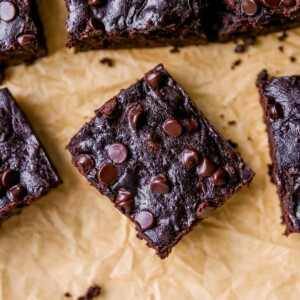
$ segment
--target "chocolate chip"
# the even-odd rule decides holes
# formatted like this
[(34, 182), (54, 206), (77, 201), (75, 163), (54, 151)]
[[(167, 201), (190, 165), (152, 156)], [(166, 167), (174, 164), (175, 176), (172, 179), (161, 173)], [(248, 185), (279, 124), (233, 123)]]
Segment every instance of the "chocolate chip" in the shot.
[(101, 293), (101, 288), (99, 286), (95, 285), (94, 285), (90, 287), (89, 288), (87, 292), (87, 295), (88, 299), (95, 297), (98, 297)]
[(153, 227), (154, 223), (154, 217), (151, 212), (145, 211), (141, 211), (135, 215), (135, 221), (140, 228), (144, 231), (145, 231)]
[(274, 120), (279, 119), (283, 117), (283, 111), (282, 107), (279, 103), (275, 103), (271, 105), (270, 110), (270, 118)]
[(216, 170), (217, 168), (215, 164), (206, 158), (203, 158), (201, 162), (197, 168), (197, 174), (201, 177), (208, 177), (212, 175)]
[(93, 7), (97, 7), (105, 4), (106, 0), (88, 0), (88, 5)]
[(36, 41), (36, 36), (31, 34), (21, 34), (23, 35), (19, 35), (17, 38), (18, 43), (22, 46), (28, 46), (35, 43)]
[(219, 168), (213, 175), (212, 177), (212, 181), (215, 186), (221, 186), (225, 185), (228, 181), (229, 179), (229, 175), (223, 168)]
[(83, 174), (87, 174), (91, 172), (91, 171), (94, 167), (94, 162), (92, 158), (88, 155), (86, 154), (83, 154), (79, 155), (76, 161), (76, 165), (81, 173)]
[(196, 211), (196, 214), (197, 218), (202, 219), (208, 218), (215, 209), (210, 203), (209, 201), (204, 201), (206, 202), (201, 203), (198, 207)]
[(112, 145), (111, 145), (108, 150), (108, 155), (111, 160), (115, 163), (120, 164), (125, 162), (128, 156), (128, 152), (127, 148), (124, 144), (120, 143), (116, 143)]
[(182, 129), (183, 129), (181, 124), (177, 119), (173, 118), (168, 118), (163, 125), (163, 128), (164, 130), (169, 136), (174, 137), (179, 137), (182, 133)]
[(19, 173), (16, 171), (11, 169), (7, 169), (3, 171), (0, 176), (2, 186), (8, 189), (19, 183)]
[(98, 172), (98, 179), (102, 184), (109, 185), (116, 181), (118, 173), (117, 168), (112, 164), (108, 163), (103, 165), (102, 166)]
[(280, 0), (260, 0), (260, 1), (265, 7), (270, 8), (274, 8), (278, 6), (280, 2)]
[(152, 191), (153, 192), (159, 194), (165, 194), (169, 193), (170, 188), (168, 184), (166, 175), (164, 174), (160, 174), (152, 179), (150, 183), (150, 187)]
[(161, 87), (162, 83), (163, 74), (159, 71), (155, 70), (151, 72), (146, 74), (145, 81), (151, 88), (155, 89), (159, 89)]
[(129, 120), (131, 127), (135, 130), (137, 130), (143, 125), (144, 121), (145, 114), (144, 110), (140, 109), (134, 109), (130, 111), (129, 116)]
[(90, 28), (97, 31), (100, 30), (104, 30), (105, 28), (105, 27), (102, 21), (94, 17), (93, 17), (89, 19), (88, 24)]
[(132, 210), (133, 205), (132, 196), (131, 192), (127, 191), (124, 189), (120, 189), (118, 192), (117, 196), (115, 198), (115, 202), (116, 206), (122, 210), (125, 214), (130, 214)]
[(195, 166), (199, 163), (199, 156), (197, 152), (193, 149), (186, 149), (182, 152), (181, 157), (182, 161), (187, 168), (191, 168)]
[(8, 193), (7, 193), (9, 198), (15, 202), (23, 200), (24, 197), (26, 193), (26, 191), (24, 187), (22, 185), (18, 184), (9, 189)]
[(13, 20), (17, 17), (18, 12), (17, 7), (14, 3), (8, 1), (4, 1), (0, 3), (0, 19), (1, 19), (6, 22), (9, 22)]
[(256, 15), (259, 9), (259, 4), (258, 0), (243, 0), (242, 3), (242, 9), (245, 14), (249, 16), (253, 16)]

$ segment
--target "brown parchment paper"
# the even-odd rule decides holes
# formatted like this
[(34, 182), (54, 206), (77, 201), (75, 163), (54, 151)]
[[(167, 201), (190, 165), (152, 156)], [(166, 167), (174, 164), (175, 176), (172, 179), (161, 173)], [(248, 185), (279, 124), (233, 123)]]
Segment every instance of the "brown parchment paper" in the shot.
[[(263, 68), (267, 68), (273, 75), (300, 74), (300, 30), (291, 31), (287, 40), (283, 43), (278, 41), (277, 34), (259, 39), (257, 45), (244, 54), (234, 54), (234, 44), (190, 47), (175, 54), (170, 53), (170, 48), (147, 50), (101, 51), (77, 54), (64, 48), (66, 37), (64, 25), (66, 13), (63, 0), (40, 0), (40, 9), (51, 54), (29, 67), (21, 66), (8, 69), (6, 84), (23, 108), (58, 169), (64, 184), (40, 201), (5, 223), (0, 231), (0, 300), (57, 300), (64, 299), (64, 293), (70, 292), (74, 299), (83, 294), (92, 283), (97, 283), (104, 289), (100, 299), (160, 300), (171, 299), (300, 299), (300, 235), (293, 235), (287, 238), (282, 235), (284, 228), (280, 224), (280, 209), (275, 187), (270, 183), (267, 166), (270, 162), (266, 135), (255, 85), (256, 74)], [(238, 150), (257, 174), (250, 188), (245, 188), (180, 242), (167, 260), (161, 262), (144, 243), (135, 238), (134, 226), (113, 207), (108, 200), (98, 194), (72, 166), (65, 145), (83, 124), (93, 116), (93, 112), (120, 90), (140, 78), (147, 70), (162, 62), (222, 134), (239, 145)], [(98, 62), (105, 57), (113, 58), (115, 65), (112, 69)], [(242, 64), (231, 71), (231, 65), (238, 59), (242, 59)], [(299, 59), (294, 63), (290, 62), (291, 55)], [(279, 45), (285, 46), (282, 54), (278, 49)], [(236, 121), (236, 126), (228, 125), (228, 121)]]

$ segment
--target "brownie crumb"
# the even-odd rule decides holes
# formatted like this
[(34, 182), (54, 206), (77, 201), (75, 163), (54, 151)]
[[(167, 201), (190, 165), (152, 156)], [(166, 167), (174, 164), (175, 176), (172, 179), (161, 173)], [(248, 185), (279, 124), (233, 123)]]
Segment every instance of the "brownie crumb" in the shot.
[(296, 60), (296, 57), (292, 56), (291, 55), (290, 60), (292, 63), (296, 62), (297, 58)]
[(279, 46), (278, 49), (279, 51), (283, 53), (284, 51), (284, 47), (283, 46)]
[(79, 297), (78, 300), (92, 300), (96, 297), (98, 297), (101, 293), (101, 287), (97, 286), (99, 285), (94, 285), (90, 287), (89, 287), (86, 293), (86, 295)]
[(246, 50), (246, 46), (243, 44), (240, 44), (236, 45), (234, 52), (235, 50), (235, 53), (244, 53)]
[(234, 70), (237, 66), (241, 65), (242, 61), (243, 60), (239, 59), (237, 60), (232, 64), (231, 69)]
[(170, 53), (180, 53), (180, 51), (178, 47), (175, 46), (170, 49)]
[(234, 149), (238, 148), (238, 144), (233, 141), (229, 139), (228, 142)]
[(220, 118), (224, 119), (223, 118), (225, 117), (224, 114), (220, 114)]
[(278, 36), (278, 40), (281, 41), (283, 41), (288, 38), (288, 34), (284, 31), (282, 32), (280, 32)]
[(64, 297), (69, 298), (73, 296), (68, 292), (67, 291), (64, 295)]
[(0, 85), (4, 82), (5, 78), (5, 73), (4, 68), (0, 67)]
[(114, 61), (110, 58), (104, 57), (106, 58), (101, 59), (100, 62), (101, 63), (104, 65), (106, 65), (110, 67), (113, 67), (114, 65)]
[(234, 126), (238, 123), (236, 121), (232, 120), (233, 121), (229, 121), (228, 124), (228, 125), (233, 126)]

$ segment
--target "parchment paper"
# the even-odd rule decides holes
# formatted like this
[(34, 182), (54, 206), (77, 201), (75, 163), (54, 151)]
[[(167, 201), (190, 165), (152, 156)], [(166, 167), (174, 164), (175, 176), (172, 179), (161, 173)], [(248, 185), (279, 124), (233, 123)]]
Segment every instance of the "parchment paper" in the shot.
[[(175, 54), (170, 53), (170, 48), (150, 50), (103, 51), (76, 54), (64, 48), (66, 37), (64, 23), (66, 14), (63, 0), (40, 0), (40, 9), (51, 54), (29, 67), (21, 66), (8, 69), (6, 84), (23, 108), (58, 169), (65, 183), (42, 200), (6, 222), (0, 231), (0, 299), (64, 300), (64, 293), (70, 292), (74, 299), (83, 294), (92, 283), (97, 283), (104, 289), (100, 299), (159, 299), (261, 299), (300, 299), (300, 235), (283, 236), (284, 227), (280, 223), (279, 202), (275, 187), (269, 181), (267, 166), (270, 162), (267, 139), (255, 84), (256, 75), (263, 68), (267, 68), (272, 75), (300, 74), (300, 30), (291, 31), (287, 40), (283, 43), (278, 41), (277, 34), (259, 39), (257, 45), (244, 54), (235, 54), (233, 44), (190, 47)], [(250, 188), (245, 188), (178, 244), (168, 259), (160, 261), (153, 251), (135, 237), (134, 226), (113, 207), (108, 200), (100, 196), (71, 165), (69, 154), (64, 150), (67, 142), (104, 102), (139, 78), (148, 70), (161, 62), (187, 91), (199, 107), (227, 139), (231, 139), (239, 145), (238, 150), (257, 174)], [(115, 65), (112, 69), (98, 62), (105, 57), (113, 58)], [(242, 64), (231, 71), (231, 65), (238, 59), (242, 59)], [(299, 59), (294, 63), (290, 62), (291, 55)], [(228, 125), (228, 121), (237, 121), (236, 126)], [(279, 45), (285, 46), (282, 54), (278, 49)]]

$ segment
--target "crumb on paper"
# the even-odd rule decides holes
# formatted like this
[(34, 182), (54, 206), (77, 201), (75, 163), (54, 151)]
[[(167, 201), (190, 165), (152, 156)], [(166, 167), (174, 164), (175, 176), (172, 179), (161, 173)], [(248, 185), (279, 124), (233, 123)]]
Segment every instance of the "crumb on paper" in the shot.
[(230, 145), (235, 149), (238, 148), (238, 144), (233, 141), (230, 139), (228, 140), (227, 140)]
[(284, 47), (283, 46), (279, 46), (278, 49), (280, 52), (284, 52)]
[(295, 60), (297, 60), (295, 56), (291, 56), (290, 59), (290, 61), (293, 63), (297, 61)]
[(238, 54), (243, 53), (246, 51), (246, 46), (243, 44), (240, 44), (236, 45), (236, 46), (234, 50), (235, 53), (240, 53)]
[(170, 53), (180, 53), (180, 49), (177, 47), (175, 46), (170, 49)]
[(238, 123), (234, 120), (230, 120), (232, 121), (228, 121), (228, 125), (233, 126), (234, 126)]
[(242, 61), (243, 60), (239, 59), (237, 60), (232, 64), (231, 69), (234, 70), (237, 66), (241, 65)]
[(106, 57), (100, 60), (100, 62), (101, 64), (106, 65), (109, 67), (113, 67), (114, 65), (114, 61), (110, 58)]
[(288, 34), (284, 31), (282, 32), (280, 32), (278, 36), (278, 40), (281, 41), (283, 41), (288, 38)]
[(69, 298), (73, 296), (68, 292), (67, 291), (64, 295), (64, 297)]
[(86, 295), (78, 297), (78, 300), (92, 300), (96, 297), (98, 297), (101, 293), (101, 287), (97, 285), (93, 285), (89, 287), (86, 293)]
[(249, 37), (247, 38), (246, 38), (243, 40), (245, 45), (250, 46), (252, 46), (256, 44), (256, 38), (254, 37)]

